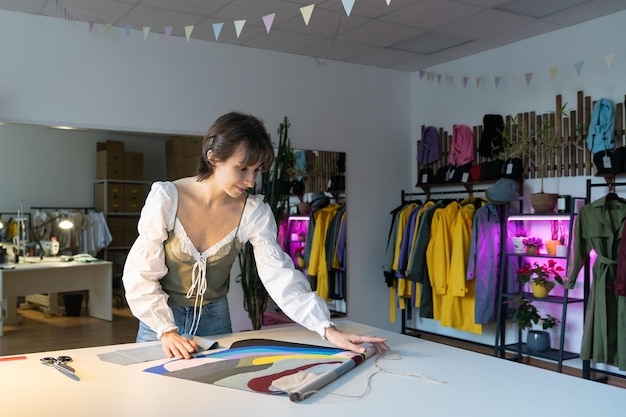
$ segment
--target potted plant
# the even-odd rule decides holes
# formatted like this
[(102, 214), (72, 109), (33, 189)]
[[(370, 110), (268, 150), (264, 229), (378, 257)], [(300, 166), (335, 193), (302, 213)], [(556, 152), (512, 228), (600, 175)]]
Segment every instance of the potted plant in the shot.
[[(511, 302), (515, 305), (515, 318), (519, 326), (520, 330), (528, 330), (527, 334), (526, 343), (529, 350), (535, 352), (542, 352), (550, 349), (550, 336), (547, 330), (556, 326), (560, 321), (549, 314), (543, 317), (539, 313), (537, 307), (529, 300), (523, 297), (519, 297)], [(537, 325), (541, 322), (541, 330), (533, 329), (533, 325)]]
[(531, 264), (527, 263), (517, 271), (517, 279), (520, 284), (524, 284), (531, 283), (533, 295), (538, 298), (545, 298), (555, 285), (555, 281), (562, 285), (565, 283), (561, 275), (564, 271), (564, 268), (551, 258), (547, 263), (540, 265), (536, 262)]
[[(276, 223), (280, 231), (280, 225), (284, 217), (288, 202), (283, 198), (283, 194), (290, 191), (281, 188), (281, 184), (287, 183), (295, 171), (295, 153), (291, 145), (291, 141), (288, 135), (289, 121), (286, 116), (278, 128), (279, 140), (277, 152), (271, 169), (267, 172), (262, 172), (260, 189), (266, 191), (265, 200), (273, 211)], [(242, 284), (244, 307), (248, 314), (254, 330), (260, 329), (263, 321), (263, 315), (267, 307), (269, 296), (258, 274), (252, 246), (248, 241), (239, 254), (240, 273), (238, 280)], [(256, 187), (248, 191), (255, 193)]]
[(522, 226), (517, 226), (514, 232), (514, 236), (512, 238), (514, 253), (526, 253), (526, 246), (524, 245), (524, 241), (527, 237), (528, 231)]
[(532, 138), (528, 131), (523, 125), (519, 123), (517, 117), (512, 117), (510, 123), (509, 127), (500, 132), (502, 139), (502, 144), (500, 149), (494, 149), (494, 152), (500, 151), (503, 157), (504, 161), (502, 172), (503, 177), (519, 180), (523, 180), (523, 158), (528, 154), (532, 144)]
[(523, 240), (523, 243), (526, 248), (526, 253), (531, 254), (538, 254), (540, 249), (544, 246), (543, 242), (541, 238), (534, 237), (530, 237)]

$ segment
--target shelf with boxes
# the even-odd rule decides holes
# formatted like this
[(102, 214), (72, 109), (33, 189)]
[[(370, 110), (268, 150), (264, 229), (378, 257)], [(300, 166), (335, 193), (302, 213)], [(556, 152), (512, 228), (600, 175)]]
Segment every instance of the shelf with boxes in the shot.
[(127, 152), (124, 147), (124, 142), (108, 140), (97, 145), (97, 178), (94, 182), (94, 208), (104, 214), (113, 240), (104, 251), (103, 258), (107, 260), (113, 260), (120, 252), (124, 253), (130, 248), (137, 236), (137, 222), (151, 183), (143, 180), (143, 154), (138, 152)]
[(196, 174), (198, 163), (202, 150), (203, 137), (177, 137), (166, 142), (166, 158), (167, 180), (173, 180), (188, 176), (192, 176)]

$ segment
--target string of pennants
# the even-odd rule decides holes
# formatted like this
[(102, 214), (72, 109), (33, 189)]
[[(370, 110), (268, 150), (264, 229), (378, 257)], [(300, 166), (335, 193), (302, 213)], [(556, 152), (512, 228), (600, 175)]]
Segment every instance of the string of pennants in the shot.
[[(56, 0), (56, 9), (64, 15), (65, 20), (67, 24), (75, 25), (76, 20), (73, 16), (63, 4), (61, 0)], [(305, 26), (308, 26), (311, 17), (315, 8), (315, 4), (313, 3), (306, 6), (300, 7), (299, 11), (303, 19)], [(267, 34), (271, 29), (277, 13), (271, 13), (261, 17)], [(244, 19), (233, 21), (237, 38), (239, 38), (247, 21)], [(219, 22), (212, 25), (215, 41), (218, 41), (222, 30), (224, 26), (224, 22)], [(341, 0), (346, 15), (350, 16), (353, 7), (356, 0)], [(190, 40), (195, 25), (185, 25), (184, 30), (187, 41)], [(144, 41), (147, 41), (149, 34), (153, 28), (146, 26), (142, 28)], [(166, 37), (172, 36), (173, 26), (167, 26), (163, 28)], [(131, 25), (125, 26), (126, 36), (129, 37), (133, 29)], [(89, 32), (92, 32), (96, 24), (93, 20), (89, 20)], [(105, 28), (108, 34), (112, 27), (112, 23), (105, 23)], [(389, 7), (392, 0), (384, 0)]]
[[(468, 76), (457, 77), (453, 75), (445, 75), (438, 73), (425, 70), (419, 70), (419, 79), (425, 79), (429, 82), (436, 81), (439, 85), (444, 79), (446, 84), (452, 86), (460, 78), (464, 87), (468, 87), (471, 78)], [(57, 11), (61, 12), (67, 24), (75, 25), (76, 20), (69, 10), (63, 6), (62, 0), (56, 0), (56, 5)], [(299, 11), (303, 19), (305, 25), (308, 26), (315, 7), (314, 3), (301, 7), (300, 6)], [(276, 14), (276, 12), (261, 16), (267, 34), (271, 30)], [(247, 21), (246, 19), (232, 21), (234, 26), (237, 38), (239, 38)], [(356, 0), (341, 0), (342, 5), (347, 16), (350, 16), (353, 7)], [(217, 42), (224, 26), (224, 21), (212, 24), (215, 40)], [(610, 70), (616, 54), (612, 52), (605, 54), (604, 59), (608, 70)], [(195, 25), (188, 25), (184, 27), (186, 41), (190, 40)], [(523, 76), (527, 86), (530, 85), (535, 72), (527, 72)], [(585, 61), (581, 61), (574, 64), (574, 69), (579, 77)], [(559, 69), (558, 67), (549, 68), (550, 75), (552, 82), (556, 79)], [(487, 77), (478, 76), (473, 78), (475, 87), (479, 87)], [(147, 40), (152, 28), (147, 26), (142, 28), (144, 41), (148, 41)], [(173, 26), (167, 26), (163, 28), (166, 37), (172, 36)], [(504, 77), (496, 75), (493, 79), (496, 88), (498, 88)], [(513, 84), (518, 84), (520, 79), (520, 75), (512, 75), (511, 80)], [(131, 25), (125, 26), (126, 37), (129, 37), (133, 29)], [(89, 32), (92, 32), (96, 24), (94, 21), (89, 21)], [(104, 25), (107, 33), (111, 30), (112, 24), (108, 23)], [(392, 0), (384, 0), (389, 7)]]
[[(445, 75), (445, 77), (441, 74), (424, 70), (419, 70), (419, 79), (425, 79), (429, 82), (436, 81), (439, 85), (444, 79), (447, 85), (454, 85), (454, 84), (458, 78), (452, 75)], [(610, 70), (616, 54), (612, 52), (605, 54), (604, 58), (607, 70)], [(580, 61), (574, 64), (574, 69), (577, 75), (580, 76), (584, 65), (584, 61)], [(559, 69), (557, 66), (549, 69), (551, 81), (555, 81)], [(528, 72), (523, 75), (527, 86), (529, 86), (535, 73), (533, 72)], [(493, 80), (496, 88), (498, 88), (503, 79), (503, 76), (494, 76)], [(474, 77), (475, 87), (479, 87), (486, 77)], [(463, 76), (461, 79), (464, 87), (468, 86), (470, 80), (470, 76)], [(520, 80), (520, 75), (512, 75), (511, 80), (513, 84), (518, 84)]]

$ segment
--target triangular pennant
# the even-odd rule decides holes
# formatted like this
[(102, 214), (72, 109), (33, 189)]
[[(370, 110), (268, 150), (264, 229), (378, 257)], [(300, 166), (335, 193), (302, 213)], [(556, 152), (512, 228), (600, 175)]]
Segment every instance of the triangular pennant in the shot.
[(311, 18), (312, 12), (315, 6), (315, 4), (311, 4), (307, 6), (305, 6), (300, 8), (300, 11), (304, 20), (306, 26), (308, 26), (310, 18)]
[(610, 69), (612, 64), (615, 57), (615, 53), (609, 53), (605, 55), (605, 61), (607, 65), (607, 69)]
[(107, 23), (105, 26), (106, 33), (110, 33), (112, 26), (112, 24), (111, 23)]
[(94, 22), (93, 21), (89, 21), (89, 32), (92, 32), (94, 26)]
[(143, 27), (143, 35), (144, 41), (147, 41), (147, 39), (151, 29), (151, 27)]
[(132, 26), (130, 25), (126, 25), (125, 28), (126, 35), (127, 39), (129, 37), (132, 30)]
[(266, 30), (267, 33), (269, 33), (273, 23), (273, 21), (275, 17), (275, 13), (271, 13), (273, 14), (266, 15), (262, 17)]
[(515, 86), (517, 84), (519, 80), (519, 76), (517, 75), (513, 75), (512, 78), (512, 82)]
[(525, 76), (526, 81), (527, 85), (529, 85), (533, 75), (533, 73), (526, 73)]
[(582, 61), (579, 62), (575, 64), (575, 69), (578, 76), (580, 76), (584, 62)]
[(389, 6), (391, 2), (391, 0), (386, 0), (387, 7), (388, 6)]
[(482, 77), (476, 77), (476, 86), (477, 88), (480, 84), (482, 80)]
[(427, 80), (430, 81), (433, 79), (434, 75), (432, 72), (427, 72)]
[(186, 40), (189, 41), (194, 28), (194, 25), (187, 25), (189, 26), (185, 26), (184, 28), (186, 36)]
[(463, 78), (463, 83), (464, 87), (467, 87), (467, 84), (469, 80), (469, 77), (465, 76)]
[(437, 82), (440, 83), (442, 75), (440, 74), (438, 74), (437, 77)]
[(448, 85), (452, 85), (454, 81), (454, 77), (449, 75), (447, 77), (447, 81)]
[(169, 26), (164, 28), (164, 32), (166, 36), (167, 37), (171, 36), (172, 30), (173, 32), (173, 27), (171, 26)]
[(350, 14), (355, 2), (355, 0), (342, 0), (342, 3), (347, 16), (350, 16)]
[(238, 21), (234, 21), (235, 28), (236, 30), (236, 35), (238, 39), (240, 35), (246, 22), (246, 20), (236, 20)]
[(419, 75), (420, 79), (422, 79), (426, 72), (423, 70), (419, 70)]
[(501, 76), (496, 76), (494, 79), (495, 84), (496, 88), (498, 87), (501, 80)]
[(551, 80), (554, 81), (556, 77), (558, 70), (558, 68), (551, 68), (550, 70)]
[(213, 26), (212, 24), (215, 38), (216, 42), (217, 41), (221, 32), (223, 26), (223, 22), (219, 22), (221, 23), (214, 23)]

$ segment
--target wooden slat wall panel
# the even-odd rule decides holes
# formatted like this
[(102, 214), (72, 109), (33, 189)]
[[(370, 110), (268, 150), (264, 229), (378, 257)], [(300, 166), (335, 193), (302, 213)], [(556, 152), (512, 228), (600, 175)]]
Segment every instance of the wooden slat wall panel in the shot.
[[(569, 109), (567, 103), (563, 104), (561, 95), (555, 96), (555, 111), (538, 115), (533, 111), (517, 114), (516, 121), (534, 137), (545, 121), (549, 123), (552, 131), (560, 140), (560, 144), (555, 155), (549, 160), (543, 160), (540, 150), (528, 149), (524, 158), (524, 179), (539, 178), (541, 166), (545, 166), (545, 178), (594, 175), (595, 169), (593, 162), (593, 157), (587, 147), (586, 138), (593, 108), (596, 102), (580, 90), (577, 94), (575, 109)], [(626, 146), (626, 118), (626, 94), (623, 103), (616, 103), (615, 112), (615, 123), (616, 147)], [(440, 160), (430, 165), (435, 174), (439, 168), (447, 165), (453, 134), (439, 127), (441, 155)], [(475, 164), (487, 162), (492, 159), (479, 156), (478, 147), (483, 125), (472, 126), (475, 145)], [(512, 128), (513, 120), (513, 115), (504, 116), (506, 130), (511, 138), (516, 138)], [(418, 172), (422, 167), (418, 165)], [(426, 126), (421, 126), (423, 131)]]

